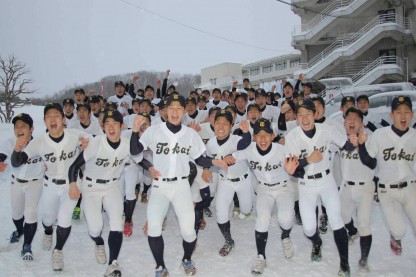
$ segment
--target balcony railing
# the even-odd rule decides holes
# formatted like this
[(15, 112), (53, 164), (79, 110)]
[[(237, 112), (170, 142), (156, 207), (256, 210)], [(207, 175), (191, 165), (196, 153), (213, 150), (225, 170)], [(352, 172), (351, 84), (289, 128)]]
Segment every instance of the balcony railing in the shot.
[(301, 64), (302, 69), (308, 69), (312, 67), (318, 63), (324, 60), (331, 54), (336, 50), (343, 47), (346, 47), (352, 44), (368, 33), (370, 30), (379, 25), (385, 24), (392, 23), (396, 24), (406, 29), (411, 29), (411, 23), (410, 19), (399, 16), (394, 14), (388, 14), (386, 15), (379, 15), (374, 18), (356, 33), (349, 38), (345, 40), (338, 40), (333, 43), (320, 53), (309, 61), (309, 62)]
[(403, 60), (396, 56), (384, 56), (378, 58), (367, 66), (354, 75), (351, 79), (352, 79), (353, 83), (355, 83), (360, 79), (366, 75), (371, 71), (376, 68), (385, 65), (396, 65), (403, 70), (404, 69), (404, 65)]

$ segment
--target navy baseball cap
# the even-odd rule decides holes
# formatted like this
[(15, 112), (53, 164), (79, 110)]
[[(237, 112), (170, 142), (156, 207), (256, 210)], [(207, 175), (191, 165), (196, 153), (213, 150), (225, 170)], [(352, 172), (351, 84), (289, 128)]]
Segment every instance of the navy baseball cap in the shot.
[(126, 87), (124, 83), (121, 81), (116, 81), (114, 85), (114, 87), (121, 86), (123, 86), (125, 88)]
[(198, 98), (198, 102), (203, 101), (203, 102), (207, 102), (206, 97), (202, 96), (199, 96)]
[(44, 116), (46, 115), (47, 111), (51, 109), (55, 109), (59, 111), (62, 115), (63, 116), (64, 116), (64, 112), (62, 106), (58, 103), (49, 103), (45, 106), (44, 111)]
[(136, 103), (140, 104), (140, 99), (136, 98), (132, 99), (132, 106), (135, 102)]
[(103, 123), (105, 123), (108, 118), (112, 118), (113, 119), (121, 124), (123, 124), (123, 117), (121, 113), (117, 110), (107, 110), (104, 115), (103, 119)]
[(218, 111), (217, 112), (215, 116), (215, 121), (220, 117), (225, 117), (230, 123), (231, 125), (233, 122), (233, 117), (230, 111), (223, 109), (222, 109)]
[(76, 110), (78, 111), (81, 107), (83, 107), (87, 109), (90, 114), (91, 112), (91, 108), (89, 104), (85, 103), (81, 103), (77, 104)]
[(269, 120), (265, 118), (259, 118), (254, 124), (253, 130), (254, 134), (258, 134), (259, 132), (263, 130), (267, 132), (268, 133), (272, 134), (273, 132), (272, 127), (271, 129), (271, 124)]
[(100, 101), (100, 99), (98, 95), (93, 95), (89, 97), (89, 103), (99, 103)]
[(117, 110), (117, 103), (110, 101), (108, 102), (107, 102), (105, 106), (107, 109), (111, 108), (115, 110)]
[(261, 110), (260, 106), (256, 103), (251, 103), (253, 104), (249, 104), (247, 107), (247, 112), (248, 112), (252, 109), (254, 109), (252, 108), (259, 110), (257, 111), (261, 112)]
[(363, 95), (358, 96), (356, 100), (357, 102), (357, 103), (361, 100), (363, 99), (367, 101), (368, 103), (369, 101), (369, 97), (367, 95), (363, 94)]
[(346, 117), (349, 115), (347, 114), (354, 113), (358, 114), (361, 119), (361, 121), (363, 121), (364, 117), (363, 113), (360, 110), (353, 107), (351, 107), (346, 111), (345, 116)]
[(215, 111), (215, 112), (221, 110), (219, 107), (215, 106), (214, 106), (209, 109), (209, 114), (210, 116), (212, 112)]
[(190, 102), (196, 105), (196, 99), (193, 97), (190, 97), (186, 98), (186, 104), (190, 103)]
[(403, 104), (407, 105), (412, 111), (412, 103), (411, 99), (407, 96), (396, 96), (392, 101), (391, 110), (393, 111), (397, 109), (399, 105)]
[(75, 103), (73, 99), (69, 98), (65, 98), (63, 101), (63, 105), (67, 105), (68, 104), (72, 106), (75, 106)]
[(312, 84), (309, 82), (306, 83), (301, 86), (305, 87), (308, 87), (312, 89)]
[(12, 119), (12, 124), (15, 125), (15, 123), (19, 120), (20, 120), (29, 125), (30, 128), (34, 127), (33, 126), (33, 120), (29, 114), (24, 113), (20, 113)]
[(351, 96), (346, 96), (342, 98), (341, 103), (341, 107), (342, 107), (348, 102), (352, 102), (355, 106), (355, 98)]
[(142, 98), (139, 102), (139, 104), (141, 104), (145, 102), (147, 102), (151, 107), (152, 104), (150, 99), (146, 98)]
[(157, 105), (159, 108), (160, 109), (162, 110), (166, 108), (167, 104), (167, 100), (165, 99), (160, 101), (159, 102)]
[(286, 82), (283, 87), (283, 88), (287, 88), (285, 87), (290, 86), (293, 90), (293, 87), (291, 83), (290, 82)]
[(320, 96), (316, 96), (312, 98), (311, 97), (312, 101), (316, 101), (320, 102), (320, 103), (325, 109), (325, 103), (324, 99)]
[(239, 93), (239, 92), (235, 94), (234, 101), (235, 101), (239, 98), (241, 97), (242, 98), (246, 101), (247, 101), (248, 95), (245, 93)]
[(149, 113), (144, 112), (142, 113), (137, 114), (140, 115), (148, 119), (150, 123), (151, 121), (151, 117)]
[(304, 109), (310, 110), (315, 112), (316, 111), (315, 106), (312, 100), (308, 99), (301, 99), (296, 106), (296, 112), (301, 108), (306, 108)]
[(167, 103), (166, 102), (166, 107), (170, 106), (174, 101), (179, 102), (180, 105), (184, 107), (186, 106), (186, 101), (184, 97), (180, 95), (174, 94), (172, 95), (171, 95), (166, 99)]
[(85, 93), (84, 89), (80, 88), (76, 88), (78, 89), (75, 89), (74, 94), (79, 93), (81, 93), (85, 95)]
[(282, 107), (283, 105), (283, 104), (287, 103), (291, 108), (294, 112), (296, 110), (296, 106), (294, 102), (292, 101), (294, 100), (284, 100), (282, 103)]

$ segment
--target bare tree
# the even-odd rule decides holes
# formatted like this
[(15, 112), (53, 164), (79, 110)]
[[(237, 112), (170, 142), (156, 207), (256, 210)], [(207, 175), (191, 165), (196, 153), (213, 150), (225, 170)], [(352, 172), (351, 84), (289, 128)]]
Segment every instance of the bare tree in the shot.
[(20, 107), (30, 102), (30, 100), (26, 98), (24, 99), (21, 98), (21, 94), (28, 94), (36, 92), (28, 89), (27, 86), (32, 83), (32, 79), (26, 79), (26, 77), (31, 70), (25, 64), (20, 61), (13, 55), (12, 55), (5, 59), (0, 55), (0, 118), (1, 122), (10, 122), (14, 115), (14, 110), (16, 107)]

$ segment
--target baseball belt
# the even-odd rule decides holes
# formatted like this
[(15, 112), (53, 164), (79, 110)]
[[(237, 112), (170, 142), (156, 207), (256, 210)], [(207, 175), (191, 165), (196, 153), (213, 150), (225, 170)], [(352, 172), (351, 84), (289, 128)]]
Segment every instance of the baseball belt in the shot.
[(287, 183), (287, 180), (280, 182), (271, 184), (267, 183), (263, 183), (259, 181), (259, 184), (263, 184), (263, 185), (271, 187), (276, 186), (278, 185)]
[[(233, 182), (238, 182), (247, 178), (248, 177), (248, 173), (247, 173), (241, 177), (235, 178), (231, 178), (226, 180)], [(221, 173), (220, 176), (224, 178), (224, 177)]]
[(349, 185), (357, 185), (355, 184), (359, 185), (363, 185), (366, 183), (364, 182), (359, 182), (347, 181), (346, 183)]
[(389, 185), (383, 184), (379, 184), (379, 188), (384, 188), (389, 187), (393, 189), (397, 188), (399, 189), (407, 187), (408, 183), (406, 182), (400, 182), (402, 183)]
[[(186, 179), (189, 177), (187, 176), (182, 176), (184, 177), (181, 177), (177, 178), (179, 177), (167, 178), (162, 178), (162, 181), (167, 182), (172, 182), (182, 179)], [(155, 180), (159, 180), (157, 177)]]
[(87, 177), (86, 178), (87, 181), (92, 181), (96, 183), (103, 184), (109, 183), (109, 182), (117, 180), (119, 178), (108, 179), (110, 180), (100, 179), (94, 179)]
[(57, 185), (62, 185), (66, 184), (66, 180), (64, 179), (54, 179), (56, 178), (51, 179), (51, 178), (45, 175), (44, 177), (46, 180), (50, 180), (51, 182), (56, 184)]
[(321, 174), (323, 173), (318, 173), (313, 175), (309, 175), (308, 174), (307, 179), (319, 179), (326, 175), (328, 175), (330, 172), (330, 170), (328, 169), (324, 171), (325, 175)]
[(26, 183), (36, 181), (40, 179), (34, 179), (26, 180), (17, 178), (16, 179), (14, 175), (12, 175), (12, 178), (16, 180), (17, 182), (22, 183)]

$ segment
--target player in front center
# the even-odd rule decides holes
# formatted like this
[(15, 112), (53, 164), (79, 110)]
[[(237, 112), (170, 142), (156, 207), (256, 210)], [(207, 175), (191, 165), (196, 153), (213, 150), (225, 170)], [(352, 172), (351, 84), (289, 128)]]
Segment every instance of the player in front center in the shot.
[(330, 168), (330, 161), (329, 150), (330, 144), (334, 144), (341, 148), (351, 152), (358, 144), (358, 136), (350, 133), (349, 138), (335, 129), (321, 124), (315, 124), (314, 120), (316, 113), (316, 109), (313, 100), (300, 100), (296, 107), (298, 126), (287, 134), (285, 147), (286, 153), (286, 157), (295, 156), (299, 158), (299, 164), (294, 176), (298, 177), (299, 199), (299, 206), (303, 224), (303, 229), (306, 236), (311, 240), (313, 244), (311, 256), (312, 261), (318, 262), (322, 259), (321, 252), (322, 241), (317, 230), (317, 224), (316, 220), (315, 209), (318, 197), (320, 197), (327, 210), (330, 226), (333, 231), (335, 240), (340, 258), (340, 268), (337, 276), (350, 276), (350, 270), (348, 258), (348, 237), (344, 225), (341, 214), (340, 198), (335, 180)]
[[(190, 159), (195, 160), (196, 164), (204, 168), (209, 168), (213, 166), (228, 167), (225, 161), (219, 160), (214, 160), (204, 157), (205, 147), (201, 138), (194, 130), (181, 124), (185, 111), (185, 98), (175, 93), (166, 98), (167, 122), (151, 126), (141, 135), (139, 143), (139, 151), (131, 154), (136, 155), (148, 148), (153, 151), (153, 160), (154, 168), (158, 171), (152, 185), (152, 191), (147, 208), (148, 230), (148, 239), (149, 245), (156, 262), (156, 276), (169, 276), (164, 260), (164, 243), (162, 235), (162, 224), (171, 203), (178, 218), (180, 230), (183, 240), (184, 254), (182, 260), (182, 265), (187, 275), (196, 275), (196, 269), (191, 259), (196, 243), (196, 233), (194, 227), (195, 218), (194, 205), (188, 178), (190, 171), (189, 163)], [(133, 132), (132, 136), (138, 137), (138, 132)]]

